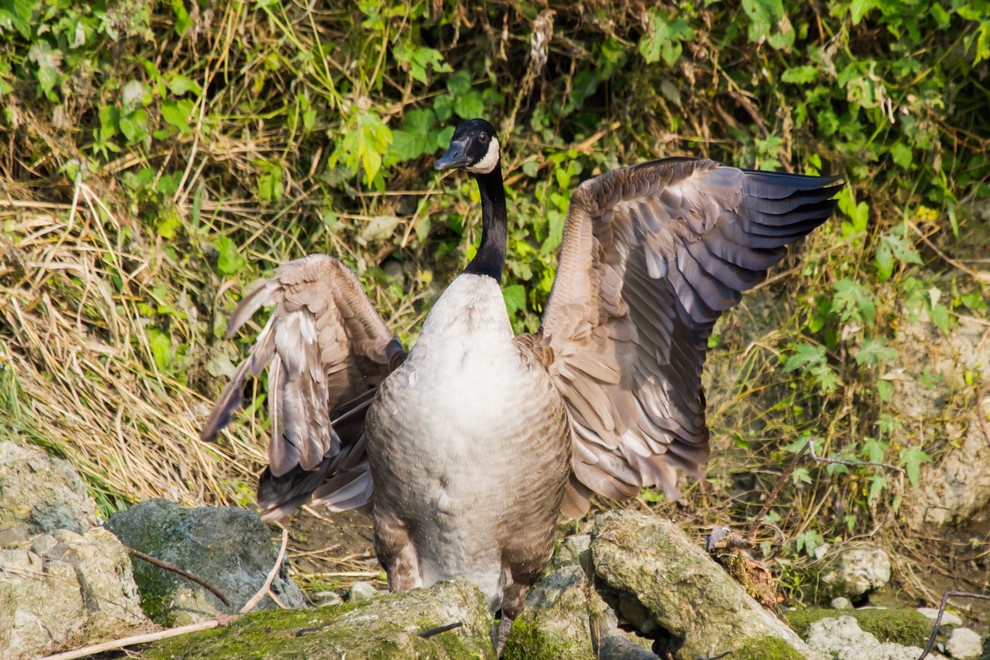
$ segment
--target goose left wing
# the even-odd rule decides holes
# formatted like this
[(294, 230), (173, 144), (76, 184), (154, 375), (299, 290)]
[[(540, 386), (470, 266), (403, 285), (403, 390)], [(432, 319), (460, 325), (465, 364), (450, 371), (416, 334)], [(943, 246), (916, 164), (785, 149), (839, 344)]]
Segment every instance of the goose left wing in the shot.
[(371, 500), (372, 482), (365, 451), (364, 428), (365, 413), (382, 381), (405, 358), (405, 351), (370, 303), (356, 276), (338, 260), (325, 255), (312, 255), (279, 266), (274, 277), (248, 292), (230, 317), (227, 334), (230, 338), (261, 307), (274, 304), (275, 308), (246, 359), (238, 367), (223, 390), (201, 432), (201, 440), (213, 441), (243, 402), (243, 389), (248, 375), (256, 377), (267, 367), (271, 434), (268, 465), (259, 481), (258, 502), (268, 519), (278, 519), (311, 499), (334, 510), (365, 507)]
[(573, 194), (565, 226), (555, 283), (543, 317), (539, 334), (525, 341), (539, 352), (567, 406), (571, 422), (572, 471), (563, 506), (565, 514), (578, 517), (587, 511), (592, 492), (619, 499), (635, 496), (643, 486), (661, 486), (670, 497), (677, 497), (675, 467), (697, 476), (709, 453), (704, 396), (701, 380), (707, 342), (718, 316), (738, 302), (742, 293), (764, 280), (768, 269), (783, 257), (787, 247), (822, 223), (833, 210), (838, 179), (741, 170), (706, 160), (673, 158), (617, 169), (582, 183)]

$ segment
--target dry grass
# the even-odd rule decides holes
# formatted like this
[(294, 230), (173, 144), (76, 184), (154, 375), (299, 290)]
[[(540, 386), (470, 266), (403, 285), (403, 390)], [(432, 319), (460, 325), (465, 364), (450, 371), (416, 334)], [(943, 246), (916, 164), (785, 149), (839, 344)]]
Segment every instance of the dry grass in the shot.
[(198, 422), (207, 411), (207, 401), (171, 374), (158, 371), (146, 329), (149, 322), (137, 305), (155, 297), (148, 287), (164, 274), (149, 261), (144, 245), (122, 241), (120, 217), (83, 181), (77, 188), (77, 201), (67, 209), (8, 199), (0, 202), (0, 216), (7, 234), (18, 237), (5, 245), (0, 266), (0, 322), (10, 384), (17, 392), (13, 423), (2, 434), (19, 435), (64, 454), (97, 489), (108, 496), (140, 500), (159, 496), (187, 504), (248, 499), (247, 489), (265, 454), (249, 437), (230, 436), (222, 445), (207, 445), (198, 440)]

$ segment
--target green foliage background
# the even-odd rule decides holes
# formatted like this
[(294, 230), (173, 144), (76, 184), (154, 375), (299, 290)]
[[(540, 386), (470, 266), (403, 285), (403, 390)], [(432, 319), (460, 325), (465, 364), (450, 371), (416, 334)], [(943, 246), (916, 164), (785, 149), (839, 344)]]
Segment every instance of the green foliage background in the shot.
[[(534, 330), (550, 287), (570, 191), (583, 178), (644, 159), (689, 153), (744, 167), (843, 174), (840, 211), (748, 306), (765, 325), (725, 321), (712, 339), (715, 356), (739, 367), (726, 404), (714, 407), (712, 485), (733, 493), (738, 473), (759, 474), (749, 493), (767, 493), (788, 456), (814, 442), (819, 455), (897, 464), (914, 484), (921, 469), (946, 449), (909, 436), (889, 409), (900, 353), (890, 345), (900, 314), (925, 315), (944, 333), (951, 333), (960, 314), (986, 319), (988, 231), (971, 211), (990, 195), (990, 3), (985, 0), (838, 0), (810, 3), (787, 0), (687, 3), (581, 0), (567, 3), (443, 1), (301, 3), (283, 0), (249, 2), (0, 0), (0, 209), (8, 205), (0, 238), (0, 280), (11, 303), (0, 300), (0, 350), (9, 363), (39, 364), (15, 329), (43, 293), (91, 335), (128, 353), (118, 372), (139, 380), (146, 400), (212, 398), (251, 336), (224, 341), (225, 316), (247, 284), (286, 260), (316, 251), (338, 255), (358, 272), (385, 317), (407, 343), (442, 288), (470, 257), (481, 228), (476, 190), (467, 177), (438, 178), (429, 166), (459, 119), (485, 115), (501, 127), (511, 219), (505, 299), (516, 330)], [(265, 421), (234, 429), (241, 440), (195, 469), (175, 468), (184, 450), (129, 481), (67, 434), (34, 423), (24, 393), (26, 374), (7, 368), (3, 407), (34, 441), (54, 446), (81, 465), (108, 503), (173, 490), (179, 498), (248, 499)], [(802, 463), (792, 475), (774, 519), (786, 532), (789, 553), (810, 554), (824, 539), (892, 524), (905, 486), (891, 470)], [(123, 341), (115, 325), (88, 307), (86, 278), (65, 275), (60, 284), (33, 274), (35, 256), (62, 246), (58, 232), (24, 219), (31, 209), (48, 209), (60, 219), (85, 220), (89, 247), (114, 314), (128, 322)], [(700, 521), (746, 521), (759, 509), (759, 497), (741, 495), (719, 506), (693, 486), (687, 495)], [(125, 412), (122, 421), (136, 434), (168, 433)], [(169, 442), (193, 442), (194, 420)], [(196, 470), (216, 472), (204, 494)], [(144, 450), (153, 455), (164, 443), (151, 440)], [(738, 412), (745, 399), (760, 413)], [(823, 497), (841, 502), (822, 511)]]

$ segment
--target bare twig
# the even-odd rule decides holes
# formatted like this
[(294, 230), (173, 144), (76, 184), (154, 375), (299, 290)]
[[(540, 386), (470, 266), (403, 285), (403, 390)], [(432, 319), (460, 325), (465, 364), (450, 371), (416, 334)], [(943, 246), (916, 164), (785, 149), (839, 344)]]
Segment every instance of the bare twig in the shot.
[(990, 594), (981, 594), (959, 591), (948, 591), (943, 594), (930, 636), (924, 650), (917, 660), (924, 660), (931, 651), (934, 646), (941, 623), (947, 604), (949, 597), (957, 597), (974, 598), (986, 600), (990, 600)]
[(776, 500), (786, 480), (796, 467), (800, 459), (807, 448), (806, 446), (794, 454), (790, 462), (782, 473), (763, 506), (755, 518), (748, 536), (748, 541), (751, 545), (755, 545), (755, 539), (758, 528), (760, 527), (765, 517)]
[(986, 413), (983, 407), (983, 399), (990, 391), (990, 381), (979, 390), (976, 396), (976, 403), (977, 421), (985, 437), (986, 442), (990, 447), (990, 423), (988, 423)]
[(930, 249), (931, 249), (943, 260), (952, 266), (968, 275), (976, 281), (985, 281), (985, 276), (979, 272), (967, 267), (960, 262), (951, 258), (936, 246), (921, 229), (914, 224), (909, 222), (908, 225)]
[(882, 467), (904, 473), (904, 469), (888, 463), (868, 461), (849, 461), (820, 457), (816, 454), (813, 439), (809, 439), (806, 445), (796, 453), (777, 481), (767, 500), (755, 518), (749, 532), (748, 541), (751, 545), (755, 545), (755, 537), (758, 529), (762, 524), (765, 517), (776, 500), (786, 480), (796, 467), (798, 462), (807, 450), (812, 460), (817, 463), (836, 464), (855, 467), (864, 466), (871, 466)]
[(219, 618), (157, 632), (133, 636), (105, 642), (45, 657), (40, 660), (70, 660), (87, 657), (96, 654), (120, 649), (130, 646), (149, 643), (200, 631), (207, 630), (229, 623), (239, 617), (235, 615), (228, 615)]
[[(282, 566), (286, 551), (288, 539), (288, 531), (282, 527), (282, 537), (280, 549), (274, 565), (270, 571), (262, 588), (250, 599), (245, 604), (238, 613), (245, 614), (249, 612), (263, 599), (266, 594), (271, 595), (270, 591), (272, 582)], [(276, 598), (272, 599), (281, 607), (285, 607)]]
[[(281, 545), (275, 565), (269, 573), (263, 586), (245, 605), (237, 615), (225, 615), (207, 621), (162, 631), (113, 640), (46, 657), (41, 660), (69, 660), (86, 657), (94, 654), (152, 642), (227, 625), (253, 609), (267, 593), (271, 597), (270, 589), (272, 581), (277, 574), (285, 557), (289, 533), (283, 527)], [(194, 581), (208, 589), (229, 605), (225, 598), (196, 577), (147, 555), (128, 548), (129, 553), (162, 568), (175, 572)], [(277, 598), (272, 599), (284, 608)]]
[(816, 455), (814, 447), (813, 440), (809, 440), (808, 447), (812, 459), (817, 463), (836, 464), (855, 467), (862, 466), (871, 466), (882, 467), (897, 471), (903, 474), (906, 472), (903, 468), (888, 463), (867, 461), (849, 461), (820, 457)]
[(177, 574), (203, 587), (214, 595), (226, 606), (230, 606), (231, 604), (228, 598), (215, 587), (196, 575), (140, 551), (127, 547), (126, 549), (128, 553), (135, 557), (160, 568)]
[(453, 623), (425, 630), (419, 633), (418, 638), (427, 639), (431, 637), (464, 626), (463, 622), (458, 621)]

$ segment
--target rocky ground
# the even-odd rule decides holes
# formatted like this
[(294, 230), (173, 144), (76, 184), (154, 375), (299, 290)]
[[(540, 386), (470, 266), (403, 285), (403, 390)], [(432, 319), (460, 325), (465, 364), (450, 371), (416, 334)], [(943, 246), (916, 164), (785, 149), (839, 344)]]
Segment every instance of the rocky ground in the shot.
[[(462, 580), (392, 596), (361, 580), (340, 591), (311, 592), (308, 599), (290, 577), (278, 543), (253, 511), (222, 507), (183, 508), (161, 499), (142, 502), (98, 525), (91, 500), (70, 465), (35, 448), (0, 442), (0, 623), (0, 656), (13, 659), (34, 657), (175, 626), (220, 620), (220, 627), (139, 646), (136, 650), (149, 658), (376, 657), (387, 655), (442, 657), (495, 657), (492, 636), (496, 623), (476, 588)], [(706, 549), (671, 522), (649, 515), (625, 510), (598, 515), (589, 533), (564, 538), (545, 578), (535, 587), (505, 649), (505, 658), (696, 658), (700, 657), (765, 658), (918, 659), (931, 631), (935, 609), (862, 607), (891, 580), (892, 560), (883, 549), (865, 542), (843, 544), (825, 551), (808, 578), (820, 585), (819, 597), (829, 599), (829, 608), (780, 608), (758, 565), (741, 549), (723, 539)], [(951, 611), (943, 616), (934, 658), (990, 658), (990, 643)], [(129, 547), (191, 572), (211, 589), (133, 556), (128, 558)], [(267, 593), (249, 615), (237, 616), (258, 592)]]

